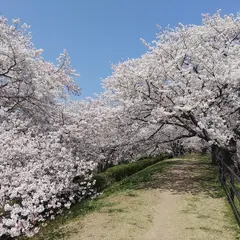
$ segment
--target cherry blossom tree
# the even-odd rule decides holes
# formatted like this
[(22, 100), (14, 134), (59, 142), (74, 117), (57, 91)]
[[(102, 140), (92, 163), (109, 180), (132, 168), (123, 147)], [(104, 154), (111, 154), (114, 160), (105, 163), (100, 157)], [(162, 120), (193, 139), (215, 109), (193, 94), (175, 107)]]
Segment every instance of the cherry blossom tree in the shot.
[(68, 54), (65, 50), (57, 60), (57, 65), (44, 61), (41, 55), (42, 49), (35, 49), (26, 24), (21, 25), (19, 20), (13, 20), (12, 25), (8, 25), (7, 19), (1, 16), (0, 21), (0, 145), (1, 152), (0, 161), (0, 237), (15, 236), (26, 234), (30, 235), (37, 231), (36, 224), (50, 216), (54, 217), (56, 213), (60, 212), (62, 207), (69, 207), (71, 204), (95, 193), (92, 175), (97, 165), (92, 161), (87, 161), (79, 156), (73, 144), (67, 144), (69, 137), (69, 131), (63, 122), (63, 105), (60, 99), (67, 99), (68, 93), (79, 94), (80, 89), (73, 81), (73, 76), (78, 76), (72, 68)]
[(12, 25), (9, 26), (6, 18), (2, 17), (0, 19), (0, 27), (1, 31), (0, 36), (0, 44), (1, 48), (0, 57), (0, 106), (9, 112), (18, 111), (37, 120), (42, 118), (46, 119), (53, 114), (56, 103), (56, 98), (66, 98), (67, 90), (72, 93), (79, 94), (79, 88), (73, 81), (73, 76), (78, 76), (71, 67), (69, 57), (65, 49), (58, 59), (58, 62), (56, 66), (51, 63), (47, 62), (41, 57), (42, 49), (36, 49), (31, 41), (31, 35), (28, 30), (29, 27), (25, 24), (21, 25), (19, 19), (13, 20)]
[[(220, 11), (212, 16), (203, 15), (203, 22), (201, 26), (189, 25), (185, 26), (181, 24), (177, 28), (161, 30), (153, 46), (146, 44), (148, 52), (137, 59), (130, 59), (113, 67), (114, 73), (103, 82), (107, 95), (111, 95), (118, 102), (125, 106), (126, 112), (132, 119), (144, 126), (155, 126), (154, 131), (149, 136), (151, 137), (161, 133), (165, 125), (174, 126), (182, 129), (181, 134), (176, 134), (170, 139), (162, 141), (163, 143), (196, 136), (204, 140), (214, 147), (218, 146), (235, 155), (236, 151), (236, 142), (239, 138), (240, 82), (239, 74), (240, 36), (240, 14), (221, 17)], [(236, 160), (235, 165), (238, 169), (238, 164)]]

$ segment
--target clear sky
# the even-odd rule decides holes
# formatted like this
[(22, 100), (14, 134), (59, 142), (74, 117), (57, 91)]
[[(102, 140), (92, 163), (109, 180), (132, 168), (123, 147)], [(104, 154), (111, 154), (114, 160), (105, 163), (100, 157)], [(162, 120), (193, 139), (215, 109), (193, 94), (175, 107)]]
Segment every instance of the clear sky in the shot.
[(128, 58), (136, 58), (141, 56), (146, 51), (139, 38), (143, 38), (148, 42), (154, 41), (157, 31), (156, 24), (160, 25), (164, 27), (168, 25), (175, 26), (180, 22), (186, 24), (201, 24), (201, 13), (208, 13), (212, 14), (221, 8), (223, 14), (237, 13), (240, 9), (240, 0), (168, 0), (164, 1), (160, 0), (0, 0), (0, 14), (5, 16), (10, 20), (13, 18), (20, 18), (22, 23), (26, 22), (27, 24), (31, 25), (31, 31), (33, 35), (33, 41), (36, 47), (44, 49), (43, 57), (48, 61), (55, 62), (55, 60), (63, 49), (67, 49), (71, 59), (72, 65), (82, 76), (76, 80), (82, 88), (82, 98), (101, 92), (100, 79), (111, 75), (111, 64), (116, 63)]

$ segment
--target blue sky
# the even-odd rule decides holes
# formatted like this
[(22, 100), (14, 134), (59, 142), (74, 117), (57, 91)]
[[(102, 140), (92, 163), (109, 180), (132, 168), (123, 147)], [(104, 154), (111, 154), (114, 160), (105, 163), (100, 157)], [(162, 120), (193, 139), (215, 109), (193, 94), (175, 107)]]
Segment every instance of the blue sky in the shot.
[(240, 9), (240, 0), (170, 0), (164, 1), (158, 0), (37, 0), (0, 0), (0, 13), (9, 19), (16, 18), (20, 18), (22, 23), (27, 22), (31, 27), (31, 31), (33, 35), (33, 41), (36, 47), (44, 49), (43, 57), (49, 61), (54, 62), (64, 48), (67, 50), (71, 58), (72, 65), (82, 76), (76, 80), (82, 88), (82, 98), (101, 92), (101, 78), (105, 78), (111, 74), (111, 64), (116, 63), (128, 58), (136, 58), (141, 56), (146, 51), (139, 38), (143, 38), (148, 42), (154, 41), (157, 31), (156, 25), (158, 24), (164, 27), (168, 25), (175, 26), (180, 22), (186, 24), (201, 24), (201, 13), (215, 13), (218, 9), (222, 9), (222, 14), (237, 13)]

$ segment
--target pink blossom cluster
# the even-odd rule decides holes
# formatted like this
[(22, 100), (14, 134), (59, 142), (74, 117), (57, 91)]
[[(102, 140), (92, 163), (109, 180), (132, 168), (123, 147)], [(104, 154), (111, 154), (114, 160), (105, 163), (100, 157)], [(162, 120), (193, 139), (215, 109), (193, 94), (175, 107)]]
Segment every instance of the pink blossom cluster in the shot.
[(75, 202), (96, 194), (92, 177), (93, 172), (96, 168), (96, 163), (84, 160), (79, 152), (65, 144), (65, 140), (68, 136), (64, 128), (54, 127), (50, 130), (37, 127), (32, 127), (26, 126), (26, 122), (17, 121), (10, 126), (10, 120), (7, 129), (4, 121), (0, 126), (1, 131), (0, 146), (1, 151), (0, 162), (0, 180), (1, 184), (0, 191), (0, 207), (1, 211), (0, 224), (0, 236), (8, 234), (13, 237), (22, 234), (32, 234), (38, 230), (34, 228), (38, 222), (50, 217), (54, 217), (58, 213), (64, 208), (68, 208)]

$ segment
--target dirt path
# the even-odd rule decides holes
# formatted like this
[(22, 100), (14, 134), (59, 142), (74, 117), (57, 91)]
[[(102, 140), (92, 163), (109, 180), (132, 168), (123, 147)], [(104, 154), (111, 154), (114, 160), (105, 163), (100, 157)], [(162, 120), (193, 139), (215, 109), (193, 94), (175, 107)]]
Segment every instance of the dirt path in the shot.
[(151, 181), (142, 183), (138, 190), (129, 190), (120, 192), (104, 199), (105, 203), (105, 207), (96, 212), (90, 213), (63, 226), (61, 230), (70, 233), (62, 239), (70, 240), (201, 240), (205, 239), (210, 240), (231, 240), (236, 239), (236, 227), (232, 220), (232, 216), (229, 216), (229, 210), (227, 206), (225, 198), (219, 194), (219, 189), (212, 180), (212, 167), (204, 161), (201, 161), (197, 158), (192, 157), (189, 159), (177, 159), (168, 160), (169, 165), (164, 172), (154, 174)]

